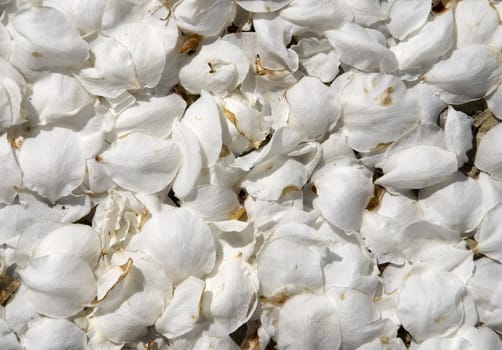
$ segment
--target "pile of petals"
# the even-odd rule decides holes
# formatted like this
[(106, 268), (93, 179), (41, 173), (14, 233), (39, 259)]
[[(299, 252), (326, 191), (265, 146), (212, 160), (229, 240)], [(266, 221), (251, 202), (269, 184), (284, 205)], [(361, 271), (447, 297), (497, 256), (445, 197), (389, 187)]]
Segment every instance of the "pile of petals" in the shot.
[(502, 1), (485, 0), (0, 0), (0, 349), (9, 350), (145, 350), (266, 350), (502, 349), (502, 123)]

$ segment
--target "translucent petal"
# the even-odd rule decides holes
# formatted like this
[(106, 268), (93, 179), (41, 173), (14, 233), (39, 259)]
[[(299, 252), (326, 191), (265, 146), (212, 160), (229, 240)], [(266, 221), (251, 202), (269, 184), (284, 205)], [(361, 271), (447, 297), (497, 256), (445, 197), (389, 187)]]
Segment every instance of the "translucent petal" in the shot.
[(465, 288), (462, 282), (453, 275), (447, 272), (428, 272), (428, 273), (411, 276), (405, 283), (404, 287), (401, 291), (397, 311), (400, 320), (407, 331), (418, 341), (422, 341), (434, 335), (449, 334), (459, 328), (463, 321), (464, 313), (462, 302), (466, 292)]
[[(178, 282), (183, 280), (190, 275), (197, 277), (201, 277), (210, 272), (214, 265), (216, 256), (215, 245), (210, 229), (199, 216), (193, 213), (189, 209), (179, 208), (165, 208), (162, 212), (157, 215), (153, 215), (145, 224), (142, 231), (145, 249), (167, 272), (174, 282)], [(166, 250), (171, 253), (166, 255)]]
[(407, 37), (411, 33), (423, 26), (427, 19), (431, 10), (431, 3), (426, 1), (418, 0), (396, 0), (391, 4), (389, 15), (390, 20), (387, 24), (387, 27), (393, 36), (401, 40)]
[(279, 13), (280, 16), (289, 21), (298, 25), (314, 28), (318, 30), (337, 27), (342, 24), (351, 21), (353, 17), (352, 12), (345, 2), (346, 1), (334, 0), (330, 1), (320, 0), (291, 0), (288, 6), (282, 9)]
[(180, 153), (175, 143), (169, 140), (165, 140), (147, 135), (142, 133), (131, 133), (121, 138), (117, 139), (116, 143), (108, 150), (98, 156), (99, 162), (104, 166), (106, 171), (112, 180), (119, 185), (129, 190), (146, 193), (152, 193), (157, 192), (165, 188), (173, 179), (179, 166), (180, 160)]
[(83, 108), (94, 102), (94, 100), (76, 79), (67, 75), (56, 73), (50, 73), (39, 79), (33, 85), (30, 100), (36, 111), (39, 119), (42, 125), (52, 122), (57, 121), (61, 118), (77, 115)]
[(340, 348), (342, 339), (342, 335), (336, 311), (331, 301), (325, 295), (301, 294), (288, 300), (281, 309), (279, 318), (277, 343), (281, 349), (296, 350), (306, 349), (329, 350), (336, 350)]
[(0, 172), (2, 175), (2, 179), (0, 183), (0, 203), (10, 204), (13, 201), (17, 194), (16, 188), (20, 186), (22, 175), (8, 139), (7, 138), (7, 132), (0, 137)]
[[(403, 82), (395, 76), (375, 73), (371, 74), (360, 73), (353, 76), (339, 95), (343, 110), (344, 130), (349, 146), (358, 151), (369, 151), (375, 148), (380, 144), (388, 143), (394, 140), (417, 123), (419, 114), (418, 104), (415, 96), (407, 90)], [(373, 131), (368, 134), (369, 127)]]
[(326, 31), (325, 34), (333, 46), (340, 61), (363, 71), (371, 71), (392, 72), (398, 68), (398, 62), (393, 52), (386, 47), (386, 41), (384, 35), (377, 30), (366, 28), (354, 23), (346, 23), (338, 29)]
[(473, 122), (471, 118), (463, 112), (457, 111), (451, 107), (449, 107), (448, 112), (447, 119), (444, 126), (446, 146), (448, 150), (456, 153), (458, 161), (459, 167), (463, 165), (468, 159), (467, 152), (471, 150), (473, 137), (471, 128)]
[(360, 225), (363, 211), (372, 195), (373, 191), (373, 186), (370, 172), (361, 165), (349, 160), (343, 159), (338, 159), (325, 165), (313, 174), (312, 180), (316, 188), (318, 197), (314, 199), (314, 207), (319, 209), (326, 220), (338, 227), (347, 231), (357, 231)]
[(197, 212), (206, 220), (212, 221), (215, 220), (227, 220), (231, 219), (235, 212), (239, 210), (240, 206), (237, 196), (232, 190), (226, 187), (218, 185), (203, 185), (195, 188), (187, 197), (183, 198), (183, 206), (191, 209)]
[(288, 89), (285, 96), (288, 102), (290, 112), (287, 126), (304, 131), (307, 137), (316, 139), (323, 136), (333, 128), (341, 114), (341, 108), (337, 100), (336, 93), (325, 85), (318, 79), (311, 77), (304, 77), (296, 84), (292, 88)]
[(89, 52), (88, 44), (81, 38), (77, 29), (62, 13), (52, 7), (35, 6), (28, 9), (19, 11), (12, 19), (11, 23), (16, 34), (14, 40), (14, 44), (12, 61), (17, 65), (22, 67), (26, 67), (33, 70), (59, 68), (70, 68), (79, 67), (88, 56)]
[(30, 291), (30, 301), (37, 312), (49, 316), (62, 318), (71, 316), (82, 310), (96, 295), (96, 283), (92, 271), (87, 263), (78, 256), (66, 254), (52, 254), (33, 259), (30, 265), (23, 269), (18, 271), (23, 283), (29, 287)]
[(30, 326), (22, 338), (22, 343), (27, 350), (68, 350), (66, 349), (82, 350), (86, 349), (86, 335), (79, 327), (69, 320), (45, 318), (43, 317), (30, 324)]
[(203, 293), (205, 284), (202, 280), (190, 276), (177, 286), (174, 292), (173, 297), (170, 303), (155, 323), (156, 330), (161, 333), (167, 338), (172, 338), (180, 336), (192, 330), (195, 324), (199, 319), (201, 298)]
[(54, 202), (60, 198), (71, 193), (76, 188), (81, 184), (84, 179), (85, 163), (80, 141), (78, 135), (74, 132), (67, 129), (59, 128), (55, 128), (51, 130), (41, 130), (36, 134), (31, 137), (25, 139), (19, 152), (18, 157), (19, 164), (23, 174), (23, 185)]
[(478, 225), (483, 217), (482, 194), (481, 189), (475, 180), (460, 173), (457, 173), (446, 181), (437, 185), (423, 189), (419, 193), (419, 202), (424, 214), (424, 218), (430, 222), (444, 226), (463, 233), (467, 233), (473, 231)]
[(500, 63), (502, 59), (502, 54), (498, 51), (491, 47), (483, 45), (473, 45), (455, 50), (449, 58), (443, 61), (437, 63), (421, 78), (439, 89), (440, 96), (443, 101), (450, 104), (460, 104), (483, 98), (496, 88), (502, 76), (502, 66)]

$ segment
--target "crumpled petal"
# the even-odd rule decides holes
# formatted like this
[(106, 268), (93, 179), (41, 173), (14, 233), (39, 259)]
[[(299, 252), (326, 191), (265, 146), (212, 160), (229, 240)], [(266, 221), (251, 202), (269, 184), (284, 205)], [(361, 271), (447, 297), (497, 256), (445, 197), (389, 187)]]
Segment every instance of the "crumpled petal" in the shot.
[(481, 45), (473, 45), (455, 50), (449, 58), (434, 65), (422, 78), (426, 82), (437, 88), (443, 101), (450, 104), (460, 104), (465, 103), (485, 97), (496, 88), (502, 77), (502, 53), (489, 46)]
[[(366, 74), (357, 72), (339, 94), (343, 112), (344, 127), (343, 131), (347, 138), (348, 144), (357, 151), (369, 151), (376, 148), (381, 144), (385, 144), (395, 140), (417, 123), (419, 113), (417, 100), (400, 79), (395, 76), (377, 73)], [(336, 78), (335, 83), (340, 80)], [(369, 128), (372, 132), (368, 133)]]
[(445, 182), (423, 189), (419, 193), (419, 203), (423, 211), (425, 219), (433, 223), (441, 225), (463, 233), (467, 233), (472, 231), (479, 225), (484, 213), (482, 203), (482, 192), (477, 182), (461, 173), (458, 172)]
[(76, 350), (85, 350), (87, 345), (86, 334), (79, 327), (69, 320), (59, 319), (54, 319), (42, 317), (30, 324), (28, 329), (21, 339), (21, 341), (26, 350), (65, 350), (69, 349)]
[(387, 27), (392, 35), (396, 38), (402, 40), (406, 38), (411, 33), (423, 26), (427, 19), (431, 10), (431, 2), (419, 0), (395, 0), (390, 7), (389, 14), (390, 21), (387, 23)]
[(179, 74), (180, 82), (187, 91), (194, 94), (200, 94), (202, 90), (217, 94), (225, 94), (228, 90), (232, 90), (242, 83), (249, 70), (249, 60), (241, 49), (227, 41), (218, 38), (214, 41), (210, 43), (202, 45), (200, 51), (185, 65), (180, 69)]
[(297, 350), (306, 349), (329, 350), (336, 350), (340, 348), (342, 341), (342, 336), (336, 310), (329, 298), (323, 295), (305, 294), (300, 294), (288, 300), (281, 309), (279, 317), (277, 343), (280, 349)]
[(447, 272), (428, 272), (423, 274), (414, 275), (407, 279), (399, 297), (399, 302), (397, 308), (398, 316), (404, 327), (417, 341), (422, 341), (435, 335), (450, 334), (462, 325), (464, 316), (464, 310), (462, 301), (466, 293), (466, 290), (462, 282), (452, 274)]
[(19, 187), (22, 181), (22, 174), (15, 157), (7, 136), (7, 132), (0, 137), (0, 172), (2, 175), (2, 179), (0, 182), (0, 203), (4, 204), (8, 204), (13, 201), (17, 194), (16, 188)]
[(289, 127), (296, 128), (303, 131), (310, 138), (316, 139), (322, 137), (328, 132), (332, 130), (341, 114), (341, 108), (337, 100), (336, 93), (325, 85), (318, 79), (311, 77), (304, 77), (296, 84), (291, 88), (286, 91), (286, 97), (289, 107), (290, 112), (288, 122)]
[(36, 81), (33, 85), (30, 100), (35, 109), (38, 114), (38, 118), (42, 125), (58, 121), (62, 118), (75, 116), (84, 108), (94, 102), (94, 100), (76, 79), (68, 75), (57, 73), (49, 73)]
[(85, 173), (85, 162), (81, 145), (78, 134), (68, 129), (57, 127), (51, 130), (41, 130), (36, 134), (31, 137), (25, 139), (19, 152), (18, 157), (19, 164), (23, 174), (23, 185), (53, 202), (64, 196), (69, 194), (83, 182)]
[(215, 36), (222, 32), (230, 23), (233, 19), (236, 11), (236, 7), (233, 1), (229, 0), (218, 0), (214, 1), (208, 0), (183, 0), (180, 4), (175, 7), (173, 15), (177, 25), (180, 29), (186, 32), (196, 33), (203, 36)]
[(143, 226), (142, 233), (144, 249), (164, 268), (175, 283), (184, 280), (187, 276), (201, 277), (210, 272), (213, 268), (216, 257), (215, 245), (213, 237), (209, 228), (199, 216), (188, 209), (182, 208), (173, 208), (167, 207), (157, 214), (152, 216)]
[(334, 48), (340, 61), (363, 71), (380, 71), (385, 73), (395, 71), (398, 67), (398, 62), (393, 52), (387, 48), (384, 35), (377, 30), (363, 27), (355, 23), (347, 23), (337, 29), (331, 30), (325, 32), (326, 36)]
[(318, 197), (313, 200), (314, 207), (320, 210), (323, 216), (332, 224), (346, 231), (358, 231), (361, 222), (363, 211), (372, 195), (373, 191), (373, 186), (370, 171), (366, 169), (361, 165), (351, 160), (341, 158), (328, 163), (318, 170), (312, 175), (312, 182), (314, 183)]
[(34, 70), (66, 68), (77, 68), (87, 59), (89, 52), (88, 44), (82, 39), (76, 27), (59, 11), (50, 7), (35, 6), (20, 11), (12, 18), (11, 23), (15, 31), (14, 44), (11, 61), (22, 69), (26, 68)]
[(27, 267), (18, 271), (21, 278), (22, 282), (28, 286), (30, 290), (30, 301), (37, 312), (49, 316), (63, 318), (71, 316), (82, 310), (96, 295), (97, 287), (92, 271), (86, 261), (79, 257), (74, 255), (58, 253), (39, 257), (34, 259)]
[(155, 324), (156, 330), (161, 333), (167, 338), (172, 338), (181, 336), (192, 330), (195, 324), (198, 320), (200, 316), (200, 304), (205, 285), (204, 281), (190, 276), (177, 286), (174, 292), (173, 297), (170, 303), (157, 320)]
[(157, 192), (165, 188), (174, 178), (178, 169), (180, 161), (180, 153), (176, 145), (171, 141), (158, 138), (141, 133), (135, 132), (118, 139), (114, 145), (108, 150), (97, 156), (100, 163), (113, 181), (126, 189), (138, 192), (149, 193)]

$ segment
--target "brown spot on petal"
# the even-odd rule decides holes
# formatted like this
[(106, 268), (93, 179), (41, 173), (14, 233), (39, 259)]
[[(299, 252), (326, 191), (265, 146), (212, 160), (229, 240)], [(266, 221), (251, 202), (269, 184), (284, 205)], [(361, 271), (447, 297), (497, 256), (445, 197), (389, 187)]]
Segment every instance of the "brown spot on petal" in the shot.
[(183, 54), (187, 52), (188, 52), (188, 56), (194, 53), (197, 49), (203, 37), (197, 34), (193, 34), (186, 39), (181, 46), (178, 53)]
[(294, 185), (290, 185), (283, 188), (283, 189), (280, 196), (281, 198), (288, 194), (292, 192), (297, 192), (302, 190), (298, 187)]
[(259, 337), (256, 335), (252, 335), (254, 336), (245, 339), (241, 345), (241, 350), (261, 350), (259, 341)]
[(43, 54), (37, 51), (33, 51), (31, 54), (31, 56), (35, 58), (39, 58), (43, 57)]
[(241, 207), (235, 211), (229, 216), (229, 220), (236, 220), (246, 222), (248, 219), (247, 212), (245, 208), (243, 207)]
[(441, 315), (433, 319), (433, 321), (435, 324), (439, 324), (440, 323), (445, 319), (444, 316)]
[(107, 298), (111, 291), (122, 281), (123, 281), (130, 271), (132, 267), (133, 263), (133, 262), (132, 258), (128, 258), (128, 259), (125, 264), (119, 265), (120, 270), (122, 271), (121, 273), (115, 282), (106, 292), (104, 296), (100, 299), (98, 299), (97, 295), (91, 302), (92, 306), (102, 301)]
[(140, 231), (146, 222), (151, 216), (149, 211), (145, 208), (141, 211), (139, 223), (138, 227)]
[(102, 157), (100, 155), (96, 155), (95, 157), (95, 161), (98, 162), (102, 161)]
[(241, 135), (253, 146), (253, 148), (257, 149), (260, 147), (261, 143), (260, 141), (255, 141), (248, 137), (243, 130), (239, 127), (236, 115), (225, 107), (223, 111), (226, 118), (227, 119), (231, 122), (239, 133)]
[(259, 296), (262, 303), (268, 303), (276, 305), (282, 305), (291, 297), (288, 295), (283, 293), (272, 297)]
[(220, 159), (221, 158), (226, 157), (229, 153), (230, 155), (230, 151), (227, 146), (223, 144), (219, 154)]
[(346, 294), (342, 293), (339, 295), (340, 299), (341, 300), (343, 300), (341, 301), (345, 300), (345, 295)]
[(432, 14), (436, 16), (441, 15), (449, 10), (454, 8), (458, 0), (433, 0), (432, 2), (432, 6), (431, 10)]
[(388, 142), (386, 143), (380, 143), (375, 146), (375, 147), (371, 149), (371, 151), (376, 152), (377, 152), (381, 151), (385, 149), (394, 142)]
[(11, 297), (16, 291), (19, 287), (21, 283), (17, 280), (9, 276), (5, 275), (0, 275), (0, 305), (5, 306)]
[(235, 257), (238, 258), (242, 258), (243, 255), (242, 252), (238, 252)]
[(380, 336), (380, 340), (382, 344), (389, 344), (390, 342), (390, 338), (386, 336), (382, 336), (381, 338)]
[(369, 201), (367, 206), (366, 207), (367, 210), (372, 211), (376, 210), (380, 206), (380, 202), (382, 197), (385, 192), (385, 191), (384, 187), (377, 185), (374, 186), (374, 191), (373, 196)]
[(390, 86), (384, 91), (380, 97), (379, 102), (380, 105), (383, 106), (388, 106), (392, 105), (393, 101), (392, 98), (392, 94), (394, 90), (394, 87)]

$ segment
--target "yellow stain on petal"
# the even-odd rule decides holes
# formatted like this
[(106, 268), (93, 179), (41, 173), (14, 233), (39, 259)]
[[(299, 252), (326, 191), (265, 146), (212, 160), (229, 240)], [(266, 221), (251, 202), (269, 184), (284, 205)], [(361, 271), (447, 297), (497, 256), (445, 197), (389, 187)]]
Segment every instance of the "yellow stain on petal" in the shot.
[(248, 137), (243, 130), (239, 127), (236, 115), (228, 109), (224, 108), (223, 112), (227, 120), (228, 120), (234, 125), (236, 129), (239, 133), (241, 135), (256, 149), (260, 147), (261, 143), (260, 141), (255, 141)]
[(35, 58), (39, 58), (43, 57), (43, 54), (37, 51), (33, 51), (31, 54), (31, 56)]
[(241, 350), (261, 350), (260, 346), (259, 337), (256, 335), (254, 335), (250, 337), (245, 339), (244, 340), (241, 346)]
[(373, 148), (370, 150), (376, 152), (381, 151), (385, 149), (394, 142), (388, 142), (386, 143), (380, 143), (378, 144)]
[(141, 211), (139, 223), (138, 227), (140, 231), (146, 222), (151, 216), (149, 211), (145, 208)]
[(382, 106), (389, 106), (393, 104), (392, 95), (392, 94), (394, 91), (394, 87), (390, 86), (383, 92), (379, 99), (379, 104)]
[(270, 297), (260, 296), (260, 299), (262, 303), (268, 303), (276, 305), (282, 305), (291, 297), (287, 294), (283, 293), (275, 296)]
[(229, 153), (230, 155), (230, 151), (226, 145), (222, 144), (222, 145), (219, 155), (220, 158), (226, 157)]
[(290, 185), (283, 188), (283, 189), (281, 193), (280, 198), (281, 198), (290, 193), (295, 192), (301, 191), (302, 190), (298, 187), (294, 185)]
[(197, 49), (203, 37), (197, 34), (193, 34), (186, 39), (181, 46), (178, 53), (183, 54), (187, 52), (188, 52), (188, 56), (194, 53)]
[(386, 336), (382, 336), (381, 338), (380, 336), (380, 340), (382, 344), (389, 344), (390, 342), (390, 338)]
[(247, 212), (245, 208), (243, 207), (241, 207), (235, 211), (229, 216), (229, 220), (234, 220), (246, 222), (248, 219)]
[(341, 301), (345, 300), (345, 293), (342, 293), (339, 295), (340, 299), (341, 300), (343, 300)]
[(442, 322), (445, 318), (445, 317), (441, 315), (433, 319), (433, 322), (436, 324), (438, 324)]
[(385, 192), (385, 188), (381, 186), (377, 185), (374, 186), (374, 191), (373, 196), (369, 201), (366, 207), (367, 210), (372, 211), (373, 211), (379, 208), (381, 199), (382, 199), (383, 195)]

